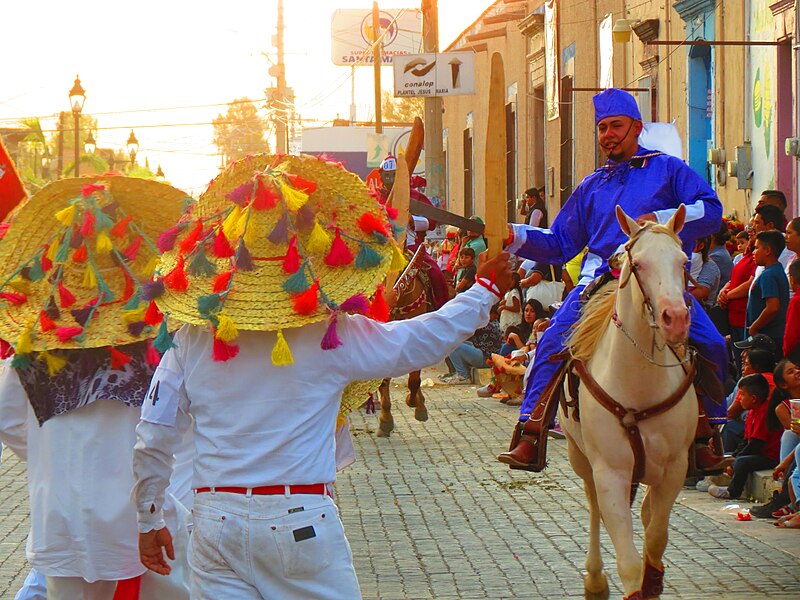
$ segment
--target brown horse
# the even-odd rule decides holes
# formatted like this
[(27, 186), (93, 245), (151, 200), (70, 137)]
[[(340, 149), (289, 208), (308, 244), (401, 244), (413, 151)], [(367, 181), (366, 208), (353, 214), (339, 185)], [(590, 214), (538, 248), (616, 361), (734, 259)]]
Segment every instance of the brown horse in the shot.
[[(402, 278), (398, 282), (397, 291), (397, 303), (391, 314), (391, 320), (404, 320), (424, 314), (435, 309), (434, 296), (425, 263), (421, 261), (414, 261)], [(420, 371), (410, 372), (407, 383), (409, 392), (406, 398), (406, 405), (415, 408), (415, 418), (419, 421), (427, 421), (428, 413), (425, 404), (425, 398), (421, 390), (421, 382)], [(391, 379), (384, 379), (379, 387), (381, 410), (380, 409), (378, 437), (389, 437), (394, 427), (394, 422), (391, 411), (391, 401), (389, 387)]]

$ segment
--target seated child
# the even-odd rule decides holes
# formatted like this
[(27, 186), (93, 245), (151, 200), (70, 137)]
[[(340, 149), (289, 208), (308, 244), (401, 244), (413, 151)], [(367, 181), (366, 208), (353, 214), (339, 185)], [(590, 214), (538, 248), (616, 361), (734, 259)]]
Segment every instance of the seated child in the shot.
[(792, 295), (787, 309), (786, 320), (786, 326), (784, 334), (783, 347), (783, 352), (784, 356), (788, 357), (793, 354), (796, 349), (800, 348), (800, 259), (795, 259), (789, 266), (787, 270)]
[(781, 431), (769, 430), (767, 423), (769, 384), (763, 374), (754, 374), (743, 377), (739, 383), (741, 407), (749, 411), (745, 424), (745, 439), (739, 449), (735, 452), (736, 459), (733, 468), (732, 479), (728, 487), (713, 485), (707, 491), (714, 497), (724, 499), (739, 498), (744, 489), (748, 476), (755, 471), (774, 468), (778, 463)]
[(460, 293), (470, 288), (475, 282), (476, 269), (475, 262), (475, 252), (472, 248), (466, 247), (459, 251), (459, 262), (461, 267), (458, 271), (456, 278), (455, 292)]
[[(731, 453), (739, 446), (744, 437), (746, 411), (741, 404), (741, 396), (738, 383), (731, 395), (731, 401), (728, 407), (727, 416), (728, 422), (723, 426), (721, 434), (724, 452)], [(742, 366), (742, 377), (759, 373), (765, 377), (770, 387), (769, 394), (771, 398), (775, 386), (772, 372), (775, 367), (775, 361), (772, 353), (762, 348), (752, 348), (743, 353)]]

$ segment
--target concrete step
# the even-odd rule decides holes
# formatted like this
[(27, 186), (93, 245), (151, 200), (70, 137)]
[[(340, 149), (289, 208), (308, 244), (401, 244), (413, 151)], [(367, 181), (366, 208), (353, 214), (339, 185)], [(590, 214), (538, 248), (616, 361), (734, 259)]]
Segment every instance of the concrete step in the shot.
[(763, 470), (752, 473), (749, 477), (743, 495), (743, 499), (750, 499), (762, 503), (767, 502), (772, 498), (773, 491), (781, 489), (781, 481), (775, 481), (772, 477), (772, 470)]

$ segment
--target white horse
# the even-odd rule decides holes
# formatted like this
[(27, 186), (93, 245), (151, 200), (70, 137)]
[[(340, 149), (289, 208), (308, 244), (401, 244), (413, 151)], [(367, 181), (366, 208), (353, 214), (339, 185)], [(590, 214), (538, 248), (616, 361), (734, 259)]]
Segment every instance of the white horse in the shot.
[[(638, 225), (617, 206), (617, 219), (629, 238), (618, 285), (610, 285), (592, 298), (568, 343), (581, 381), (579, 392), (579, 417), (562, 403), (558, 416), (568, 441), (568, 454), (574, 471), (583, 479), (590, 510), (590, 540), (586, 559), (585, 598), (608, 599), (609, 591), (600, 553), (599, 525), (601, 517), (615, 547), (618, 571), (627, 599), (656, 598), (661, 594), (663, 577), (662, 556), (666, 546), (669, 514), (687, 473), (688, 453), (694, 437), (699, 408), (692, 382), (695, 368), (691, 351), (687, 348), (690, 314), (684, 297), (686, 256), (676, 235), (684, 225), (685, 209), (683, 204), (666, 225)], [(640, 515), (645, 529), (644, 562), (634, 544), (631, 505), (638, 481), (648, 486)]]

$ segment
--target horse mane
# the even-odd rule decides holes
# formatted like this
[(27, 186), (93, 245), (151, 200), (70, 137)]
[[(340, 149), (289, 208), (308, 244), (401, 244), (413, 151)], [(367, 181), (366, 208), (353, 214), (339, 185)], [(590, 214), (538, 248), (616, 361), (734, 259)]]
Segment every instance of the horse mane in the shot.
[(592, 357), (599, 342), (605, 332), (612, 317), (618, 292), (618, 280), (607, 284), (591, 297), (582, 310), (582, 315), (566, 341), (566, 345), (572, 357), (585, 362)]

